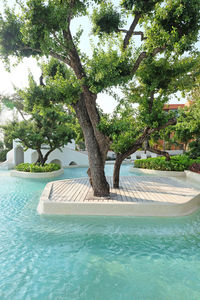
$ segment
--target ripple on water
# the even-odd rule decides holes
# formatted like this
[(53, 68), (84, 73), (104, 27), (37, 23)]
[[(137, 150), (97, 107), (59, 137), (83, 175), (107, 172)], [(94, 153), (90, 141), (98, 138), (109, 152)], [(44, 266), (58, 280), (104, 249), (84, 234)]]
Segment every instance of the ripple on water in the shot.
[(18, 179), (7, 176), (0, 176), (1, 191), (0, 196), (0, 300), (15, 300), (40, 299), (44, 300), (67, 299), (80, 300), (97, 299), (120, 299), (124, 300), (135, 299), (200, 299), (200, 285), (199, 281), (200, 273), (200, 212), (188, 217), (180, 218), (131, 218), (109, 217), (82, 217), (70, 216), (66, 217), (48, 216), (38, 216), (36, 209), (41, 192), (47, 181)]

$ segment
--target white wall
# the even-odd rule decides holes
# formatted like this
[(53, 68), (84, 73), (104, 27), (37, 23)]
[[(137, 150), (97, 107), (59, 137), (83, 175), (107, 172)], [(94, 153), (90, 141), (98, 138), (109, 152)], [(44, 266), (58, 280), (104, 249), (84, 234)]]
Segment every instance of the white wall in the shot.
[[(89, 165), (88, 156), (86, 153), (83, 153), (75, 150), (75, 141), (71, 142), (73, 143), (68, 143), (61, 151), (58, 149), (55, 150), (51, 153), (50, 154), (48, 158), (47, 163), (49, 163), (55, 160), (60, 162), (61, 166), (64, 167), (68, 166), (73, 162), (74, 164), (81, 165)], [(32, 163), (36, 162), (38, 155), (37, 156), (37, 151), (31, 149), (27, 149), (29, 150), (24, 151), (24, 162), (27, 163)], [(7, 155), (7, 160), (8, 160), (14, 164), (15, 167), (16, 163), (17, 163), (16, 158), (16, 153), (17, 149), (20, 145), (19, 141), (15, 140), (14, 142), (13, 140), (13, 150), (10, 151)], [(47, 153), (48, 149), (42, 149), (43, 154)]]
[[(61, 151), (57, 149), (52, 152), (49, 156), (47, 162), (48, 163), (49, 163), (53, 160), (58, 159), (61, 161), (61, 165), (64, 167), (69, 166), (71, 162), (73, 162), (78, 165), (89, 165), (88, 156), (87, 154), (84, 154), (78, 151), (71, 149), (66, 146), (63, 150), (61, 153)], [(47, 152), (47, 150), (44, 151)]]
[[(152, 152), (148, 151), (146, 151), (146, 155), (144, 151), (137, 151), (131, 155), (131, 160), (133, 160), (137, 159), (137, 156), (140, 156), (142, 160), (143, 159), (144, 159), (148, 157), (148, 156), (153, 157), (157, 157), (158, 155)], [(184, 152), (181, 150), (165, 150), (171, 155), (176, 155), (181, 154)]]

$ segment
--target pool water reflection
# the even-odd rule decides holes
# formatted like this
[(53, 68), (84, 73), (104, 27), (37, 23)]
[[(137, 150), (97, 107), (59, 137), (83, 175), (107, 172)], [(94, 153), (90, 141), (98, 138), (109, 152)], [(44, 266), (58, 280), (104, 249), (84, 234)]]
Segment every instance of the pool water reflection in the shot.
[[(69, 299), (76, 300), (108, 300), (121, 299), (125, 300), (140, 299), (200, 299), (200, 213), (181, 218), (155, 218), (67, 216), (63, 217), (53, 216), (41, 216), (37, 214), (36, 210), (40, 195), (48, 180), (25, 179), (10, 177), (8, 171), (0, 171), (0, 178), (0, 300), (15, 300), (34, 299), (41, 300)], [(65, 169), (65, 174), (59, 177), (58, 179), (86, 176), (86, 168)], [(129, 166), (122, 166), (122, 175), (128, 175)], [(112, 167), (108, 167), (107, 174), (111, 176)]]

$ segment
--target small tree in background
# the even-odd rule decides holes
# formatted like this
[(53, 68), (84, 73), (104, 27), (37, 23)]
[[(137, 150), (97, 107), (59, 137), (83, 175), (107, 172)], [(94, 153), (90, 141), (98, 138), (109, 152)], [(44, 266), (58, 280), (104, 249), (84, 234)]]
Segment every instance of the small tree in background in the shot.
[[(30, 148), (36, 150), (38, 154), (38, 158), (35, 164), (40, 164), (43, 166), (47, 160), (50, 153), (56, 149), (61, 149), (65, 145), (70, 142), (75, 138), (75, 133), (70, 123), (71, 121), (71, 117), (66, 115), (66, 113), (62, 111), (57, 111), (53, 108), (41, 108), (36, 110), (31, 115), (31, 119), (17, 123), (12, 127), (11, 135), (13, 139), (19, 139), (23, 147), (26, 149)], [(44, 145), (49, 148), (45, 155), (43, 154), (42, 149)]]
[[(15, 107), (18, 111), (20, 103), (20, 113), (23, 117), (24, 120), (20, 122), (14, 121), (2, 127), (4, 131), (4, 140), (8, 147), (12, 139), (19, 139), (23, 147), (26, 149), (30, 148), (36, 150), (38, 154), (38, 158), (36, 163), (43, 165), (47, 160), (50, 153), (56, 149), (61, 149), (62, 147), (76, 138), (76, 133), (73, 128), (76, 121), (74, 114), (64, 109), (62, 104), (55, 102), (56, 88), (44, 84), (42, 77), (40, 79), (40, 85), (36, 84), (31, 75), (29, 77), (29, 87), (23, 90), (19, 90), (16, 94), (6, 98), (6, 103), (10, 108)], [(48, 146), (48, 151), (43, 155), (42, 149), (43, 145)]]
[[(179, 115), (176, 126), (173, 127), (174, 133), (174, 138), (184, 143), (185, 147), (185, 151), (187, 151), (191, 158), (195, 158), (200, 157), (200, 77), (199, 72), (200, 68), (200, 64), (198, 63), (195, 68), (195, 80), (193, 85), (190, 91), (187, 96), (188, 101), (189, 105), (183, 109), (179, 111)], [(193, 76), (194, 72), (191, 72), (191, 76)]]
[(4, 145), (3, 141), (0, 141), (0, 150), (3, 150), (4, 149)]

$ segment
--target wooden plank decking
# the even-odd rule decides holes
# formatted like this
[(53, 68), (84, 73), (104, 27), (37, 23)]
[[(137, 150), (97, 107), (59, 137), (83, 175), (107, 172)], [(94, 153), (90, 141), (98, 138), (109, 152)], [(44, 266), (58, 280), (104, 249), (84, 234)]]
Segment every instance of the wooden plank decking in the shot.
[(88, 202), (92, 201), (97, 202), (157, 202), (180, 203), (186, 202), (199, 193), (192, 188), (188, 187), (181, 183), (169, 178), (154, 177), (148, 176), (122, 176), (120, 180), (120, 189), (114, 189), (112, 186), (112, 177), (106, 177), (109, 183), (111, 188), (111, 195), (110, 199), (104, 198), (98, 198), (93, 196), (92, 188), (90, 186), (88, 178), (82, 178), (59, 181), (51, 182), (51, 189), (49, 197), (49, 201), (60, 202)]
[[(188, 209), (192, 211), (193, 207), (190, 207), (190, 202), (193, 198), (196, 206), (200, 205), (200, 200), (199, 191), (171, 178), (151, 176), (122, 176), (120, 179), (120, 189), (114, 189), (112, 186), (112, 177), (106, 177), (111, 187), (110, 192), (110, 199), (104, 198), (98, 198), (93, 196), (92, 188), (90, 186), (88, 178), (82, 178), (56, 181), (48, 183), (41, 197), (38, 209), (39, 213), (62, 214), (88, 214), (92, 214), (92, 210), (96, 214), (120, 215), (120, 209), (116, 206), (120, 204), (122, 215), (137, 215), (137, 209), (146, 211), (146, 215), (153, 215), (152, 209), (152, 205), (159, 208), (163, 211), (160, 215), (165, 215), (165, 209), (167, 214), (167, 209), (172, 210), (171, 206), (173, 205), (176, 211), (176, 206), (180, 211), (180, 205), (186, 206), (189, 205)], [(147, 209), (152, 212), (148, 214)], [(184, 209), (183, 214), (187, 214)], [(113, 213), (108, 213), (110, 209)], [(123, 209), (127, 211), (123, 213)], [(142, 211), (141, 215), (145, 215)]]

